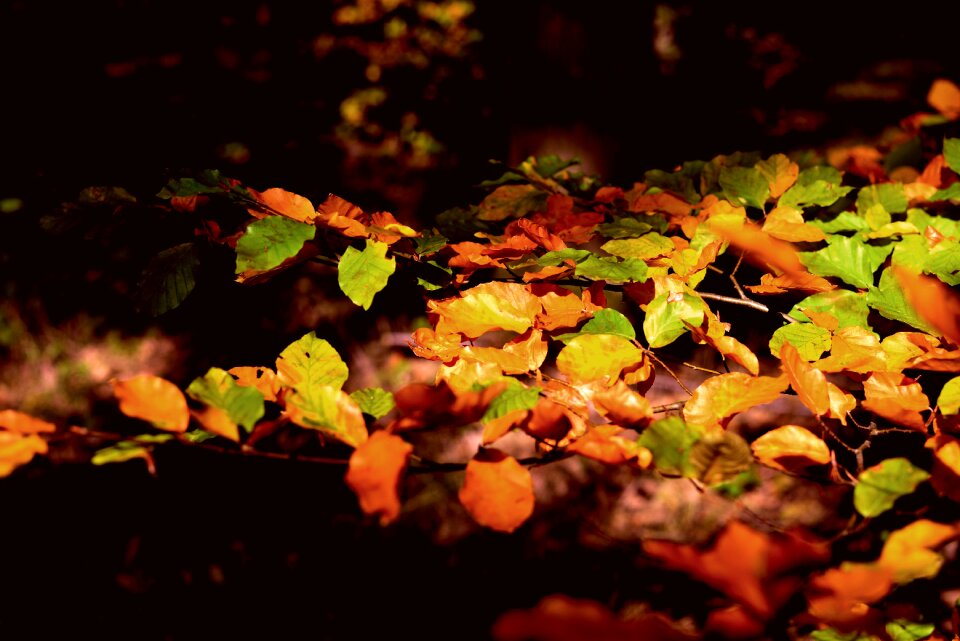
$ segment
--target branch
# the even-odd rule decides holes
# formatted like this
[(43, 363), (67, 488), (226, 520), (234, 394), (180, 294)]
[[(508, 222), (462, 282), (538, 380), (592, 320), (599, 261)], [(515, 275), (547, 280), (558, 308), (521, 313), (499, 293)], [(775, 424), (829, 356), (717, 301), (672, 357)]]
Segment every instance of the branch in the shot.
[(764, 312), (770, 312), (770, 308), (761, 303), (745, 297), (737, 298), (716, 294), (701, 292), (696, 292), (701, 298), (708, 299), (749, 307)]

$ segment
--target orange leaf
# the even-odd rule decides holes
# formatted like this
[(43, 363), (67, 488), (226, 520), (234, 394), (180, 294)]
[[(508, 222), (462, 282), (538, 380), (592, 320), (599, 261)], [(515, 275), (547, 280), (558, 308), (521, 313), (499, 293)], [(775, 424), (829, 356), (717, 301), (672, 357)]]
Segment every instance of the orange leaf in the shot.
[(777, 294), (792, 290), (800, 290), (814, 293), (836, 289), (836, 285), (819, 276), (809, 274), (794, 276), (787, 274), (776, 276), (769, 274), (763, 274), (759, 285), (749, 285), (745, 287), (756, 294)]
[(576, 599), (562, 595), (553, 595), (544, 598), (535, 608), (528, 610), (511, 610), (501, 615), (493, 626), (492, 635), (496, 641), (668, 641), (695, 641), (700, 636), (682, 630), (664, 616), (657, 613), (646, 613), (628, 620), (617, 619), (605, 606), (593, 601)]
[(366, 224), (368, 218), (361, 208), (331, 193), (326, 200), (317, 207), (316, 218), (332, 228), (340, 230), (345, 235), (351, 237), (367, 237)]
[(206, 406), (205, 408), (191, 412), (193, 415), (206, 431), (223, 437), (234, 442), (239, 442), (239, 432), (238, 425), (230, 419), (229, 415), (223, 410), (213, 406)]
[(531, 473), (513, 458), (496, 449), (485, 449), (467, 464), (464, 483), (459, 492), (459, 499), (474, 519), (481, 525), (502, 532), (512, 532), (529, 518), (533, 511), (535, 501)]
[(756, 167), (768, 181), (770, 198), (778, 198), (789, 188), (794, 184), (799, 174), (799, 165), (782, 154), (775, 154), (766, 161), (759, 162)]
[(915, 273), (901, 267), (893, 266), (894, 274), (901, 286), (908, 300), (920, 316), (956, 345), (960, 345), (960, 294), (936, 278)]
[(762, 463), (774, 468), (789, 471), (797, 471), (809, 466), (830, 463), (830, 450), (823, 440), (806, 429), (795, 425), (785, 425), (765, 433), (751, 444), (754, 455)]
[(565, 408), (558, 403), (545, 397), (541, 397), (530, 413), (529, 419), (525, 427), (525, 431), (535, 438), (543, 440), (551, 440), (558, 441), (564, 438), (572, 428), (573, 424)]
[(762, 231), (779, 240), (794, 242), (817, 242), (825, 239), (825, 235), (821, 229), (804, 222), (801, 210), (791, 207), (777, 207), (766, 216), (762, 227)]
[(122, 380), (111, 379), (114, 394), (120, 402), (120, 410), (128, 416), (145, 420), (160, 429), (175, 432), (186, 432), (190, 416), (185, 397), (174, 384), (166, 380), (152, 375), (145, 374)]
[(939, 434), (928, 440), (926, 447), (934, 450), (934, 463), (931, 473), (931, 483), (939, 494), (946, 496), (954, 501), (960, 501), (960, 440), (943, 434)]
[(707, 308), (704, 313), (704, 323), (706, 327), (706, 332), (702, 327), (694, 327), (688, 324), (695, 340), (706, 343), (712, 346), (723, 355), (729, 357), (743, 367), (751, 374), (755, 376), (759, 374), (759, 363), (757, 357), (747, 346), (730, 336), (726, 336), (725, 332), (729, 326), (722, 322)]
[(918, 383), (898, 372), (874, 372), (863, 384), (866, 398), (861, 407), (901, 425), (922, 431), (926, 430), (925, 422), (919, 411), (929, 409), (929, 400)]
[(628, 427), (644, 427), (654, 418), (649, 401), (622, 381), (618, 380), (612, 387), (604, 387), (594, 393), (592, 400), (598, 413), (615, 423)]
[(542, 330), (531, 330), (504, 345), (503, 349), (490, 347), (477, 347), (469, 346), (461, 348), (459, 356), (463, 359), (496, 364), (505, 374), (521, 374), (537, 370), (546, 358), (548, 346), (546, 341), (542, 339)]
[(0, 427), (23, 434), (32, 434), (44, 432), (54, 432), (57, 427), (53, 424), (33, 417), (27, 414), (11, 409), (0, 411)]
[(693, 206), (681, 198), (668, 192), (661, 192), (656, 194), (639, 196), (630, 205), (629, 211), (634, 212), (640, 212), (659, 211), (667, 213), (677, 217), (683, 217), (687, 216), (692, 212)]
[(401, 224), (390, 212), (378, 212), (370, 215), (370, 223), (371, 229), (368, 230), (375, 239), (386, 244), (392, 244), (404, 237), (415, 237), (419, 235), (415, 230), (408, 226)]
[(280, 188), (271, 188), (261, 193), (259, 200), (267, 207), (279, 214), (297, 221), (311, 224), (317, 215), (312, 203), (306, 198)]
[(575, 327), (582, 320), (591, 316), (593, 312), (603, 309), (603, 304), (593, 300), (589, 292), (584, 292), (582, 297), (571, 291), (552, 284), (543, 283), (529, 286), (531, 293), (538, 297), (542, 305), (542, 312), (536, 316), (536, 327), (549, 331), (560, 328)]
[(481, 437), (481, 443), (484, 445), (490, 445), (527, 419), (530, 413), (530, 410), (520, 409), (509, 412), (501, 417), (485, 421)]
[(463, 292), (461, 296), (441, 301), (428, 301), (429, 310), (440, 315), (436, 328), (437, 334), (461, 333), (473, 339), (493, 329), (503, 329), (521, 333), (533, 325), (535, 317), (543, 310), (539, 298), (531, 292), (528, 286), (517, 283), (492, 282), (479, 285)]
[(599, 425), (592, 428), (566, 448), (567, 451), (611, 465), (620, 465), (637, 458), (635, 463), (637, 467), (644, 468), (648, 467), (652, 461), (652, 454), (649, 450), (617, 434), (623, 431), (621, 427), (614, 425)]
[(356, 449), (350, 459), (345, 481), (357, 495), (362, 509), (366, 514), (380, 514), (380, 525), (385, 525), (395, 520), (400, 513), (399, 485), (402, 475), (406, 468), (409, 455), (412, 451), (412, 446), (398, 436), (382, 431), (378, 431)]
[(549, 251), (558, 251), (566, 248), (566, 243), (559, 237), (553, 234), (544, 226), (536, 223), (524, 218), (515, 222), (517, 226), (527, 238)]
[[(847, 372), (866, 373), (876, 371), (883, 371), (887, 369), (887, 357), (881, 346), (877, 335), (859, 326), (849, 326), (837, 330), (832, 337), (831, 350), (829, 356), (818, 361), (813, 365), (822, 372)], [(804, 314), (811, 316), (812, 310), (804, 310)]]
[(933, 578), (939, 571), (945, 558), (934, 550), (960, 535), (958, 527), (921, 519), (911, 523), (899, 530), (892, 532), (884, 543), (877, 565), (889, 571), (894, 582), (902, 584), (923, 578)]
[(267, 401), (276, 401), (281, 386), (276, 374), (272, 369), (264, 367), (254, 367), (242, 366), (233, 368), (227, 371), (235, 378), (238, 385), (245, 387), (253, 387), (259, 391)]
[(450, 334), (438, 334), (431, 328), (419, 328), (413, 332), (409, 345), (413, 352), (422, 358), (449, 363), (460, 355), (462, 336), (456, 333)]
[(709, 378), (698, 387), (683, 408), (684, 418), (687, 422), (705, 427), (716, 425), (724, 425), (731, 416), (755, 406), (773, 401), (788, 387), (789, 383), (786, 377), (755, 377), (741, 373), (730, 373)]
[(802, 265), (795, 249), (790, 244), (777, 240), (752, 224), (744, 224), (738, 227), (731, 224), (719, 224), (713, 223), (710, 228), (716, 233), (727, 240), (734, 246), (744, 252), (749, 261), (751, 256), (758, 262), (765, 264), (795, 279), (801, 279), (809, 276), (809, 272)]
[(869, 564), (848, 564), (842, 567), (828, 570), (812, 579), (807, 596), (809, 613), (818, 619), (831, 625), (858, 626), (876, 614), (868, 605), (879, 600), (888, 594), (892, 587), (892, 579), (889, 570)]
[(0, 478), (8, 476), (18, 467), (27, 463), (37, 454), (44, 454), (48, 451), (47, 443), (35, 434), (27, 434), (11, 431), (0, 431)]
[(783, 370), (802, 403), (816, 415), (839, 419), (845, 426), (847, 413), (856, 407), (856, 401), (851, 395), (847, 395), (835, 385), (827, 381), (823, 372), (815, 368), (804, 360), (793, 345), (785, 342), (781, 348), (780, 356)]
[(953, 119), (960, 118), (960, 89), (951, 81), (944, 79), (936, 79), (933, 83), (929, 91), (927, 98), (928, 103), (935, 109), (948, 118)]

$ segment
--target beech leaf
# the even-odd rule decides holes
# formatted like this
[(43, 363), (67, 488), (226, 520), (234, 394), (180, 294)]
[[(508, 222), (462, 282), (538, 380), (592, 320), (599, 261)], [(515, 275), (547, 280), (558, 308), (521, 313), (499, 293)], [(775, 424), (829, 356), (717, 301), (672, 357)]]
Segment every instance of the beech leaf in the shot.
[(348, 368), (334, 348), (326, 340), (318, 338), (314, 332), (310, 332), (286, 347), (279, 356), (276, 362), (276, 367), (280, 384), (295, 389), (301, 386), (311, 386), (324, 385), (340, 389), (348, 376)]
[(463, 292), (461, 296), (441, 301), (429, 301), (428, 305), (431, 311), (441, 315), (436, 327), (437, 334), (461, 333), (471, 338), (475, 338), (491, 330), (500, 329), (522, 333), (532, 326), (542, 307), (538, 297), (531, 292), (528, 286), (517, 283), (492, 282), (479, 285)]
[(399, 486), (403, 473), (406, 469), (409, 456), (414, 448), (398, 436), (382, 431), (377, 431), (351, 454), (345, 481), (357, 496), (362, 510), (367, 514), (380, 516), (380, 524), (385, 525), (395, 520), (400, 514)]
[(256, 388), (240, 386), (228, 372), (215, 367), (209, 369), (205, 375), (192, 381), (187, 389), (187, 394), (192, 398), (224, 411), (232, 422), (243, 426), (249, 433), (255, 424), (264, 414), (264, 398)]
[(174, 432), (186, 432), (190, 416), (185, 398), (179, 388), (167, 380), (152, 375), (144, 374), (121, 380), (111, 379), (114, 393), (120, 403), (120, 409), (125, 415), (148, 421), (159, 429)]
[(779, 357), (782, 346), (786, 343), (793, 345), (804, 359), (812, 361), (819, 359), (822, 354), (830, 349), (832, 340), (830, 331), (811, 323), (790, 323), (779, 328), (774, 332), (769, 343), (769, 347), (772, 354)]
[(690, 452), (695, 443), (703, 437), (705, 431), (698, 425), (687, 424), (681, 417), (672, 416), (652, 422), (642, 433), (638, 439), (638, 443), (649, 450), (653, 457), (654, 466), (663, 474), (688, 476), (693, 474), (693, 470), (689, 463)]
[(256, 275), (276, 269), (299, 254), (305, 243), (314, 238), (316, 228), (312, 225), (281, 216), (268, 216), (250, 223), (236, 245), (236, 273), (241, 281), (246, 280)]
[(338, 283), (341, 290), (352, 301), (366, 310), (370, 308), (375, 295), (384, 288), (396, 268), (395, 258), (386, 258), (387, 243), (367, 239), (365, 249), (360, 251), (351, 246), (346, 249), (340, 259), (338, 266)]
[(627, 339), (613, 334), (581, 334), (572, 338), (557, 356), (556, 363), (558, 369), (574, 383), (588, 382), (599, 380), (611, 385), (615, 383), (623, 369), (642, 363), (644, 356), (642, 350)]
[(830, 463), (830, 450), (823, 440), (805, 428), (794, 425), (784, 425), (766, 433), (750, 444), (754, 455), (761, 463), (778, 469), (795, 472), (807, 467)]
[(650, 348), (662, 347), (669, 344), (688, 331), (688, 325), (699, 326), (703, 323), (704, 313), (706, 306), (701, 298), (692, 294), (664, 292), (652, 300), (647, 307), (643, 324), (643, 331)]
[(350, 397), (357, 405), (362, 413), (369, 415), (376, 419), (379, 419), (388, 413), (394, 408), (395, 404), (394, 398), (392, 393), (381, 388), (377, 387), (358, 390), (350, 393)]
[(726, 423), (729, 418), (738, 413), (759, 405), (775, 400), (789, 385), (787, 377), (755, 377), (744, 373), (734, 372), (709, 378), (696, 388), (684, 406), (683, 415), (686, 422), (707, 427)]
[(854, 505), (858, 513), (867, 518), (875, 517), (892, 508), (897, 499), (913, 492), (919, 484), (928, 479), (930, 475), (925, 471), (916, 467), (906, 458), (899, 457), (887, 459), (865, 470), (859, 475), (857, 484), (854, 490)]
[(138, 307), (143, 312), (152, 316), (158, 316), (176, 308), (190, 295), (196, 284), (195, 278), (199, 267), (199, 258), (195, 243), (180, 244), (162, 251), (152, 258), (141, 275), (137, 290)]
[(533, 511), (535, 501), (531, 473), (513, 458), (496, 449), (485, 449), (467, 464), (464, 483), (459, 492), (459, 499), (475, 521), (481, 525), (500, 532), (513, 532), (529, 518)]
[(885, 260), (892, 250), (892, 246), (872, 246), (857, 238), (834, 235), (827, 238), (828, 247), (817, 251), (799, 253), (800, 260), (813, 274), (826, 277), (836, 277), (853, 286), (862, 289), (872, 288), (874, 281), (874, 273)]

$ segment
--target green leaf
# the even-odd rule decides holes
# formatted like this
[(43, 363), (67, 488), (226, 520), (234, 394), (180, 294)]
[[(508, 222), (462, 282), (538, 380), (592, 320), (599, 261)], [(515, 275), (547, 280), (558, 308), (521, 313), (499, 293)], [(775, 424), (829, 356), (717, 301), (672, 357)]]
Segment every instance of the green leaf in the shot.
[(891, 214), (905, 212), (908, 206), (908, 199), (901, 183), (883, 183), (866, 186), (860, 189), (856, 203), (857, 211), (864, 216), (868, 210), (876, 205), (881, 205), (885, 211)]
[(818, 360), (822, 354), (830, 349), (832, 343), (831, 332), (828, 330), (810, 323), (792, 323), (775, 330), (769, 343), (769, 347), (772, 354), (778, 357), (783, 344), (787, 342), (794, 346), (802, 358), (809, 361)]
[(867, 302), (869, 306), (877, 310), (883, 317), (901, 322), (939, 337), (939, 332), (920, 317), (906, 299), (902, 290), (891, 270), (887, 268), (882, 273), (878, 287), (870, 289), (867, 294)]
[(257, 421), (264, 416), (264, 398), (257, 389), (238, 385), (233, 377), (228, 372), (215, 367), (209, 369), (203, 377), (198, 377), (191, 382), (186, 391), (191, 398), (225, 411), (233, 422), (244, 427), (248, 432), (252, 430)]
[(597, 312), (578, 332), (565, 334), (555, 337), (562, 342), (567, 343), (574, 338), (583, 334), (610, 334), (617, 335), (632, 341), (636, 339), (635, 329), (628, 319), (616, 309), (606, 308)]
[(395, 406), (394, 398), (392, 393), (381, 388), (365, 388), (351, 393), (350, 396), (358, 406), (363, 413), (371, 416), (377, 419), (381, 418), (391, 411)]
[(960, 243), (953, 240), (945, 239), (932, 248), (923, 266), (923, 270), (936, 276), (951, 286), (960, 284)]
[(852, 212), (845, 211), (828, 221), (817, 219), (810, 219), (808, 223), (819, 228), (824, 232), (828, 234), (835, 234), (840, 232), (855, 231), (870, 232), (871, 228), (868, 222), (862, 217)]
[(633, 259), (618, 260), (612, 257), (598, 257), (592, 254), (576, 265), (575, 274), (593, 280), (603, 280), (614, 283), (627, 282), (644, 282), (647, 277), (647, 264), (641, 260)]
[(361, 252), (352, 247), (348, 247), (341, 257), (338, 267), (338, 284), (345, 295), (355, 304), (361, 306), (366, 310), (370, 308), (375, 295), (384, 288), (396, 268), (395, 258), (386, 258), (387, 243), (367, 239), (365, 249)]
[(417, 278), (417, 284), (425, 289), (429, 291), (435, 291), (449, 284), (452, 279), (452, 270), (439, 264), (435, 261), (417, 261), (410, 266), (412, 272)]
[(580, 164), (580, 160), (576, 158), (563, 158), (554, 154), (527, 158), (521, 165), (521, 169), (527, 170), (532, 169), (539, 175), (544, 178), (550, 178), (564, 169)]
[(927, 480), (930, 475), (925, 471), (916, 467), (906, 458), (898, 457), (887, 459), (861, 473), (854, 491), (854, 507), (863, 517), (872, 518), (892, 508), (897, 499), (913, 492), (919, 484)]
[(498, 221), (510, 218), (519, 218), (538, 211), (543, 211), (546, 205), (547, 193), (531, 185), (504, 185), (497, 188), (480, 203), (477, 217), (484, 221)]
[(486, 422), (500, 418), (511, 412), (519, 410), (531, 410), (537, 405), (541, 388), (537, 387), (525, 387), (518, 385), (511, 385), (491, 401), (481, 420)]
[(795, 207), (818, 206), (826, 207), (831, 205), (851, 191), (852, 187), (845, 187), (841, 185), (842, 178), (839, 171), (831, 167), (823, 166), (814, 166), (801, 171), (795, 184), (784, 193), (778, 201), (778, 205)]
[(314, 332), (310, 332), (284, 349), (279, 356), (276, 362), (279, 382), (284, 386), (295, 389), (314, 386), (331, 386), (339, 390), (348, 377), (348, 368), (334, 348), (326, 340), (317, 338)]
[(655, 421), (648, 426), (639, 437), (638, 443), (651, 452), (656, 469), (664, 474), (689, 476), (694, 475), (689, 460), (691, 449), (703, 436), (703, 427), (687, 424), (681, 417), (673, 416)]
[(676, 247), (670, 239), (655, 232), (646, 234), (640, 237), (615, 240), (610, 240), (601, 247), (605, 251), (615, 256), (623, 258), (630, 258), (646, 260), (669, 254), (675, 251)]
[(889, 153), (885, 156), (883, 163), (884, 172), (888, 173), (901, 166), (920, 167), (923, 161), (923, 145), (918, 135), (892, 148)]
[(700, 199), (697, 187), (699, 180), (699, 175), (704, 163), (699, 161), (685, 162), (680, 171), (670, 173), (656, 169), (645, 172), (644, 181), (648, 186), (670, 191), (682, 197), (689, 203), (697, 203)]
[(849, 284), (862, 289), (868, 289), (874, 285), (874, 273), (892, 251), (892, 245), (882, 246), (874, 246), (866, 244), (860, 239), (834, 235), (827, 238), (828, 247), (812, 252), (800, 252), (798, 255), (802, 264), (816, 275), (837, 277)]
[(688, 471), (696, 478), (709, 485), (713, 485), (730, 481), (749, 469), (754, 459), (750, 446), (743, 438), (734, 432), (722, 431), (707, 433), (693, 445), (689, 452), (688, 463)]
[(539, 258), (536, 262), (541, 266), (558, 266), (566, 260), (571, 260), (577, 262), (591, 255), (591, 251), (569, 248), (561, 250), (549, 251)]
[(769, 196), (769, 182), (757, 168), (739, 167), (724, 167), (719, 173), (719, 183), (723, 190), (727, 200), (738, 206), (748, 206), (763, 209), (765, 203)]
[(924, 623), (914, 623), (903, 619), (899, 619), (892, 622), (887, 623), (885, 628), (892, 641), (919, 641), (932, 635), (936, 627), (934, 624)]
[(892, 265), (908, 267), (916, 271), (922, 271), (929, 257), (930, 253), (928, 243), (924, 237), (918, 236), (909, 236), (903, 238), (895, 244), (891, 259)]
[(206, 194), (222, 193), (226, 190), (222, 184), (223, 179), (217, 170), (207, 170), (201, 174), (200, 179), (188, 177), (171, 179), (167, 184), (156, 196), (165, 199), (175, 197), (185, 197)]
[(689, 330), (685, 323), (695, 326), (699, 326), (703, 323), (705, 304), (699, 297), (685, 293), (681, 294), (682, 298), (668, 292), (664, 292), (655, 298), (648, 304), (643, 324), (643, 331), (650, 348), (663, 347), (671, 342)]
[(196, 274), (199, 267), (199, 256), (194, 243), (184, 243), (162, 251), (152, 258), (142, 273), (137, 290), (138, 308), (143, 312), (152, 316), (158, 316), (178, 307), (194, 289), (196, 282)]
[(944, 189), (940, 189), (933, 194), (930, 198), (931, 201), (960, 200), (960, 182), (956, 182)]
[(892, 223), (892, 218), (889, 212), (880, 204), (875, 204), (860, 213), (864, 219), (874, 232)]
[(298, 255), (305, 243), (313, 239), (316, 231), (314, 226), (281, 216), (267, 216), (250, 224), (238, 241), (236, 247), (236, 275), (254, 275), (272, 270)]
[(662, 232), (666, 230), (667, 223), (663, 216), (658, 214), (644, 215), (642, 220), (634, 217), (620, 217), (609, 223), (601, 224), (595, 228), (598, 233), (608, 238), (618, 239), (623, 238), (635, 238), (643, 235), (652, 230)]
[(943, 149), (944, 159), (948, 167), (960, 175), (960, 138), (945, 138), (943, 145)]
[(139, 458), (145, 459), (149, 461), (150, 452), (150, 448), (131, 440), (118, 442), (114, 445), (97, 450), (91, 459), (91, 463), (98, 466), (108, 464), (120, 463)]
[(441, 249), (449, 243), (448, 239), (441, 234), (432, 232), (431, 230), (426, 230), (418, 237), (414, 238), (415, 251), (418, 256), (426, 256), (434, 253)]
[(811, 295), (794, 305), (789, 314), (794, 319), (804, 322), (811, 320), (802, 312), (806, 309), (815, 312), (826, 312), (836, 317), (839, 322), (838, 328), (857, 326), (870, 329), (868, 322), (869, 311), (865, 293), (841, 289), (837, 289)]
[[(918, 208), (912, 208), (907, 211), (907, 216), (906, 221), (913, 224), (922, 234), (928, 226), (932, 227), (945, 236), (957, 238), (960, 237), (960, 221), (955, 220), (939, 216), (932, 216), (923, 210)], [(956, 185), (960, 185), (960, 183), (955, 183)]]
[(846, 633), (838, 631), (832, 628), (826, 628), (811, 632), (810, 637), (813, 641), (880, 641), (877, 637), (867, 634), (863, 634), (857, 631)]
[(952, 378), (943, 387), (938, 398), (937, 405), (941, 413), (945, 415), (951, 415), (960, 413), (960, 376)]

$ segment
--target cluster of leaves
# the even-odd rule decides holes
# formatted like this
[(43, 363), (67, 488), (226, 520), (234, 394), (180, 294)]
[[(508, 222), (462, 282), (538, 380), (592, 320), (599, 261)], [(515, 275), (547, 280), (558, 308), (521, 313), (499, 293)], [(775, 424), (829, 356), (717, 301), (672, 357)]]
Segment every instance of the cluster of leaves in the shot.
[[(815, 639), (943, 638), (943, 620), (922, 620), (937, 611), (898, 600), (897, 587), (937, 576), (945, 557), (937, 550), (960, 535), (960, 525), (943, 521), (960, 497), (960, 345), (960, 208), (960, 139), (941, 136), (924, 156), (925, 142), (960, 118), (960, 88), (938, 80), (928, 98), (939, 113), (911, 116), (884, 149), (855, 147), (830, 154), (831, 165), (812, 162), (808, 156), (737, 154), (686, 164), (672, 172), (652, 171), (630, 189), (607, 186), (556, 158), (530, 159), (485, 185), (492, 191), (477, 205), (441, 214), (436, 229), (414, 230), (385, 212), (369, 213), (333, 194), (318, 205), (278, 187), (259, 192), (213, 172), (170, 182), (159, 195), (171, 208), (194, 215), (199, 239), (161, 252), (144, 274), (165, 312), (189, 295), (197, 262), (194, 242), (220, 242), (235, 250), (237, 282), (255, 283), (309, 260), (330, 266), (344, 295), (367, 310), (398, 269), (409, 270), (423, 291), (430, 323), (411, 335), (412, 352), (437, 363), (436, 383), (345, 391), (349, 369), (329, 343), (311, 332), (290, 344), (271, 367), (212, 368), (181, 392), (174, 384), (149, 374), (113, 382), (121, 412), (161, 431), (128, 436), (95, 453), (94, 464), (143, 458), (167, 441), (328, 462), (311, 454), (319, 436), (326, 455), (349, 451), (347, 479), (363, 510), (388, 525), (402, 513), (403, 475), (409, 471), (465, 471), (458, 498), (478, 524), (511, 533), (536, 509), (531, 468), (574, 456), (685, 479), (707, 488), (733, 487), (752, 477), (755, 465), (849, 489), (855, 525), (829, 542), (809, 532), (765, 532), (731, 521), (707, 548), (669, 541), (645, 541), (645, 554), (720, 591), (725, 600), (703, 620), (703, 631), (742, 638), (761, 634), (790, 608), (792, 630)], [(500, 639), (547, 638), (609, 637), (696, 638), (658, 613), (624, 621), (598, 605), (553, 597), (531, 611), (506, 613), (493, 632)], [(0, 475), (44, 452), (55, 426), (9, 409), (0, 416)], [(482, 446), (470, 461), (436, 463), (417, 454), (410, 433), (469, 424), (482, 426)], [(758, 436), (727, 429), (735, 415), (793, 393), (809, 411), (809, 427), (781, 424)], [(692, 391), (664, 360), (679, 340), (704, 345), (722, 359), (726, 372), (714, 371)], [(759, 355), (721, 319), (720, 308), (782, 319)], [(673, 376), (687, 398), (654, 408), (644, 395), (657, 375)], [(845, 540), (873, 526), (883, 535), (873, 554), (846, 558)], [(225, 201), (247, 212), (238, 227), (224, 230), (215, 202)], [(524, 435), (533, 455), (518, 459), (499, 443), (508, 433)], [(705, 290), (723, 274), (730, 295)], [(788, 604), (805, 582), (803, 610)], [(736, 274), (759, 278), (741, 288)]]

